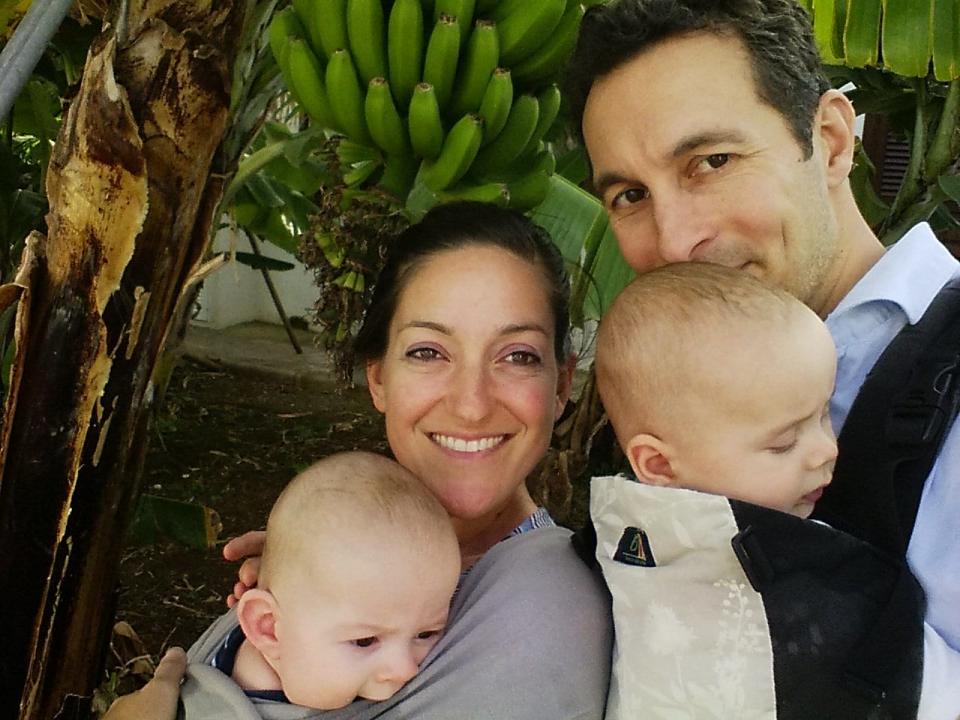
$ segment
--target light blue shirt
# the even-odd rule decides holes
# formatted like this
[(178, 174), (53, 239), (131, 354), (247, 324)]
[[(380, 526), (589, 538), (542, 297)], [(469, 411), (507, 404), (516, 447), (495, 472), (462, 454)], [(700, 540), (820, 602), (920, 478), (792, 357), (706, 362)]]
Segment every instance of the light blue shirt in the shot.
[[(883, 257), (853, 288), (826, 320), (838, 350), (837, 384), (831, 403), (831, 418), (839, 434), (854, 399), (868, 372), (884, 349), (905, 324), (917, 323), (941, 287), (954, 276), (960, 275), (960, 265), (934, 236), (928, 225), (919, 224), (887, 251)], [(925, 485), (907, 555), (908, 563), (926, 592), (928, 604), (926, 621), (955, 652), (956, 669), (960, 672), (960, 423), (959, 419), (953, 426)], [(960, 686), (960, 673), (956, 682)]]

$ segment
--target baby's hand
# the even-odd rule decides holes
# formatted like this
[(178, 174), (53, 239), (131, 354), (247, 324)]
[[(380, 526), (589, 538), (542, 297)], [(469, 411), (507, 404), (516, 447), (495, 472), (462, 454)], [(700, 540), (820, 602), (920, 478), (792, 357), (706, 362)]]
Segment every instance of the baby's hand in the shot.
[(234, 586), (232, 594), (227, 597), (227, 607), (233, 607), (244, 592), (256, 586), (259, 574), (261, 557), (265, 543), (266, 533), (262, 531), (250, 531), (229, 541), (223, 548), (223, 557), (229, 561), (244, 560), (238, 572), (238, 581)]

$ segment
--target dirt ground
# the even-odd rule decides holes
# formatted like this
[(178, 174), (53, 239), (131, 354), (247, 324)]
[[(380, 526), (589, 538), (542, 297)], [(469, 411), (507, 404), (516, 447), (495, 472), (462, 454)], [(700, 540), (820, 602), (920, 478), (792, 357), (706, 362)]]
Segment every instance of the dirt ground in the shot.
[(220, 550), (225, 540), (250, 529), (262, 528), (274, 499), (293, 475), (314, 460), (335, 451), (359, 448), (386, 452), (382, 423), (364, 388), (345, 391), (298, 387), (294, 384), (208, 368), (187, 361), (175, 371), (162, 414), (152, 436), (144, 479), (144, 492), (171, 498), (199, 502), (217, 511), (223, 524), (220, 544), (204, 552), (168, 543), (127, 548), (123, 555), (116, 619), (128, 622), (144, 643), (140, 649), (157, 658), (169, 645), (189, 646), (216, 616), (225, 611), (225, 597), (236, 578), (236, 567), (221, 560)]

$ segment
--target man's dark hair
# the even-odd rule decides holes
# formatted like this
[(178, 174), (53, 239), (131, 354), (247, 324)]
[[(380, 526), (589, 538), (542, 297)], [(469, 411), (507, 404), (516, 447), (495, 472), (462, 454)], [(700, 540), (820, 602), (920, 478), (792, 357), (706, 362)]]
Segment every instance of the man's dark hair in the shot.
[(812, 123), (820, 97), (830, 86), (824, 76), (813, 36), (809, 15), (795, 0), (617, 0), (611, 4), (594, 6), (584, 15), (576, 49), (568, 67), (567, 86), (576, 128), (581, 129), (586, 99), (594, 83), (658, 43), (668, 39), (698, 32), (703, 32), (740, 38), (749, 53), (758, 97), (783, 115), (807, 157), (812, 151)]

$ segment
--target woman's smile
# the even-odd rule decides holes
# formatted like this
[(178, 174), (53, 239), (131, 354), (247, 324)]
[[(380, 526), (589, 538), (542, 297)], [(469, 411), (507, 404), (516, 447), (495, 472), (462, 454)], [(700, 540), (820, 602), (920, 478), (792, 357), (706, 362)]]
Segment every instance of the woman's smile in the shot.
[(477, 453), (492, 449), (501, 445), (508, 436), (504, 434), (470, 439), (437, 433), (429, 433), (431, 440), (444, 449), (452, 450), (461, 453)]

